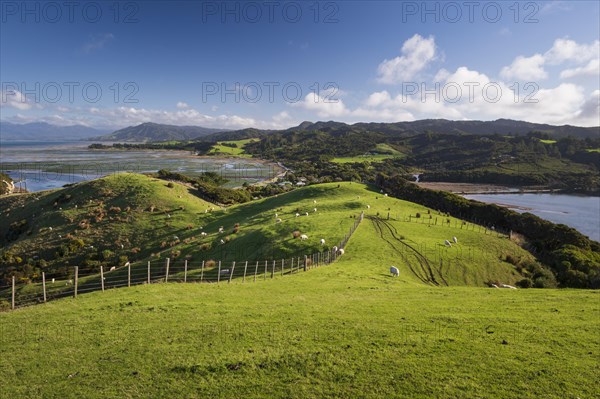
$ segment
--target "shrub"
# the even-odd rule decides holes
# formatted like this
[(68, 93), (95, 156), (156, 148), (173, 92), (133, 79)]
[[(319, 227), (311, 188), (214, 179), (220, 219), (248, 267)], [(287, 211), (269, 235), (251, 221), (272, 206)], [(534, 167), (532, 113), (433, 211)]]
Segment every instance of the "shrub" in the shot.
[(174, 188), (174, 183), (172, 182), (170, 182), (165, 185), (169, 188)]
[(200, 249), (203, 251), (209, 250), (211, 248), (211, 244), (209, 243), (202, 243), (204, 244), (200, 245)]
[(294, 239), (299, 238), (301, 236), (301, 232), (297, 230), (292, 233)]
[(216, 261), (212, 260), (207, 260), (205, 263), (205, 268), (214, 268), (216, 265)]
[(114, 255), (114, 253), (110, 250), (107, 249), (102, 251), (102, 258), (106, 261), (110, 260)]
[(529, 288), (533, 287), (533, 281), (529, 278), (524, 278), (516, 283), (516, 286), (522, 288)]
[(533, 277), (533, 284), (535, 288), (557, 288), (557, 282), (555, 277), (553, 273), (549, 270), (541, 268)]
[(420, 213), (416, 213), (415, 217), (418, 218), (422, 217), (421, 216), (421, 214)]

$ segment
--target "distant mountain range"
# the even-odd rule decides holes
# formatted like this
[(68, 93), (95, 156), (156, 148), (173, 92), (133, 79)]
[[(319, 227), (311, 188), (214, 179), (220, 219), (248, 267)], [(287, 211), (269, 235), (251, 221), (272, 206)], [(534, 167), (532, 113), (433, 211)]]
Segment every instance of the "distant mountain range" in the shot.
[[(554, 138), (569, 136), (581, 138), (600, 136), (600, 127), (582, 127), (567, 125), (558, 126), (505, 119), (501, 119), (494, 121), (456, 121), (441, 119), (426, 119), (408, 122), (382, 123), (361, 123), (349, 124), (333, 121), (303, 122), (297, 126), (276, 132), (321, 131), (326, 132), (361, 131), (382, 133), (389, 136), (410, 136), (427, 132), (447, 134), (506, 135), (524, 135), (533, 131), (545, 133)], [(247, 129), (217, 133), (199, 139), (205, 141), (240, 140), (255, 137), (262, 138), (274, 132), (273, 130)]]
[(17, 124), (1, 121), (0, 124), (0, 140), (14, 140), (51, 141), (74, 140), (86, 139), (90, 137), (101, 135), (110, 131), (108, 130), (98, 129), (87, 127), (82, 125), (62, 126), (58, 126), (42, 122), (22, 124)]
[(275, 132), (310, 131), (342, 131), (347, 130), (377, 132), (392, 136), (407, 136), (429, 132), (446, 134), (511, 135), (524, 135), (533, 131), (543, 132), (554, 138), (573, 136), (580, 138), (600, 136), (600, 127), (582, 127), (567, 125), (558, 126), (505, 119), (500, 119), (493, 121), (455, 121), (443, 119), (427, 119), (409, 122), (381, 123), (362, 123), (349, 124), (333, 121), (303, 122), (297, 126), (282, 130), (270, 130), (250, 128), (238, 130), (231, 130), (193, 126), (176, 126), (148, 122), (111, 132), (107, 130), (96, 129), (80, 125), (68, 126), (57, 126), (46, 123), (15, 124), (7, 122), (0, 122), (0, 140), (76, 140), (80, 139), (94, 141), (139, 142), (162, 141), (187, 141), (191, 140), (212, 141), (237, 140), (256, 137), (260, 138)]
[(223, 129), (208, 128), (197, 126), (179, 126), (151, 123), (150, 122), (121, 129), (109, 134), (91, 138), (88, 140), (99, 141), (138, 142), (157, 141), (169, 141), (173, 140), (180, 141), (192, 140), (215, 133), (227, 131)]

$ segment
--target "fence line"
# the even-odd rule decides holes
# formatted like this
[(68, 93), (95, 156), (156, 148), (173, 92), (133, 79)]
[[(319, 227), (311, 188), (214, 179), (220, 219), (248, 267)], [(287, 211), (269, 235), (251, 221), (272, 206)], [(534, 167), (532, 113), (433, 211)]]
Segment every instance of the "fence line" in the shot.
[[(100, 272), (80, 277), (78, 265), (73, 267), (73, 278), (47, 281), (43, 271), (41, 283), (21, 284), (17, 286), (15, 276), (12, 277), (12, 284), (4, 288), (0, 286), (0, 311), (8, 308), (13, 309), (39, 303), (44, 303), (50, 300), (68, 297), (76, 298), (80, 294), (116, 288), (155, 283), (170, 282), (222, 283), (226, 280), (228, 284), (238, 279), (245, 284), (248, 271), (249, 261), (224, 261), (206, 260), (196, 263), (185, 260), (179, 261), (166, 258), (165, 260), (147, 261), (147, 267), (141, 262), (134, 266), (128, 262), (125, 266), (105, 271), (103, 266), (100, 266)], [(274, 279), (276, 274), (281, 277), (331, 264), (341, 255), (340, 249), (344, 248), (364, 217), (363, 211), (337, 246), (309, 255), (297, 256), (286, 259), (278, 259), (264, 260), (263, 280)], [(256, 283), (262, 261), (256, 260), (252, 281)], [(6, 300), (10, 295), (10, 303)]]

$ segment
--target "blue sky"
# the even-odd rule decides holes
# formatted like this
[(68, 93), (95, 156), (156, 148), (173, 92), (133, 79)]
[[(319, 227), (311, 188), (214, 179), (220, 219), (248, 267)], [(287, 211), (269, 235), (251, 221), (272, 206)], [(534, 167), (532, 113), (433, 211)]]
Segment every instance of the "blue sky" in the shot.
[(20, 123), (42, 121), (63, 125), (76, 124), (107, 128), (116, 128), (148, 122), (233, 128), (285, 128), (305, 120), (376, 121), (389, 122), (430, 118), (494, 120), (508, 118), (558, 124), (599, 125), (600, 6), (598, 2), (394, 2), (390, 1), (194, 2), (190, 1), (96, 2), (22, 2), (2, 1), (0, 11), (0, 79), (2, 83), (1, 120)]

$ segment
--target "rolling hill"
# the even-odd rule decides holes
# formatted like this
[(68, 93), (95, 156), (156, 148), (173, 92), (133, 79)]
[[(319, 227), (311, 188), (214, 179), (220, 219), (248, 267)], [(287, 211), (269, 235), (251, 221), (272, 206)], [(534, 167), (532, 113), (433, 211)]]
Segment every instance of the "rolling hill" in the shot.
[[(191, 187), (135, 174), (118, 174), (59, 190), (0, 198), (2, 250), (25, 259), (14, 268), (30, 264), (58, 278), (47, 285), (56, 290), (67, 287), (61, 274), (76, 264), (88, 275), (79, 278), (83, 294), (0, 314), (0, 397), (197, 397), (246, 398), (429, 397), (543, 398), (592, 397), (598, 389), (595, 376), (598, 363), (598, 291), (555, 289), (509, 290), (482, 288), (489, 280), (512, 284), (528, 272), (513, 265), (515, 259), (531, 261), (534, 257), (503, 234), (447, 216), (417, 204), (392, 198), (359, 183), (322, 183), (246, 204), (221, 209), (196, 197)], [(204, 259), (238, 260), (275, 259), (320, 251), (340, 241), (362, 211), (366, 215), (345, 247), (345, 254), (329, 265), (253, 281), (234, 278), (231, 284), (199, 283), (197, 274), (190, 273), (187, 284), (179, 283), (184, 259), (194, 268)], [(127, 268), (120, 267), (126, 258), (132, 262), (133, 276), (146, 269), (146, 261), (163, 264), (165, 256), (173, 257), (170, 283), (147, 284), (101, 292), (90, 288), (100, 265), (119, 267), (107, 275), (108, 289), (113, 275), (124, 279)], [(29, 284), (19, 280), (17, 299), (39, 294), (39, 279), (33, 278)], [(388, 272), (390, 264), (399, 267), (401, 276), (392, 279)], [(308, 235), (306, 242), (292, 237), (296, 230)], [(456, 236), (458, 243), (448, 247), (443, 242)], [(69, 251), (53, 260), (61, 248)], [(9, 293), (0, 287), (0, 298)]]
[(226, 131), (225, 129), (208, 128), (197, 126), (178, 126), (152, 123), (148, 122), (136, 126), (132, 126), (118, 130), (110, 134), (101, 136), (93, 137), (88, 140), (93, 141), (107, 141), (130, 142), (163, 141), (170, 141), (172, 140), (183, 141), (195, 139), (215, 133)]

